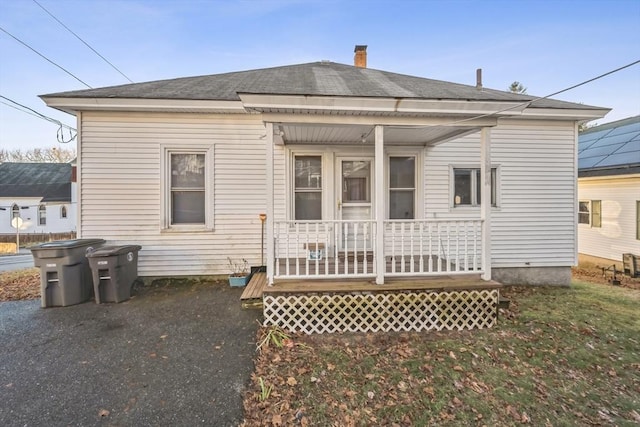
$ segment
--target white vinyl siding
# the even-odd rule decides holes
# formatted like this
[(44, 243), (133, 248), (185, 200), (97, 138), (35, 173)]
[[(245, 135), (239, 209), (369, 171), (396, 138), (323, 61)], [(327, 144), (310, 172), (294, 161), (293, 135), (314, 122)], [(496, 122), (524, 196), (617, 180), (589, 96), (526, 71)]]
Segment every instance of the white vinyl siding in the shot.
[[(142, 248), (139, 264), (139, 274), (143, 276), (217, 274), (227, 274), (227, 258), (246, 258), (251, 265), (260, 265), (261, 224), (259, 214), (264, 212), (265, 200), (265, 127), (258, 116), (246, 115), (83, 112), (82, 117), (82, 129), (81, 166), (79, 172), (81, 199), (80, 225), (83, 238), (104, 238), (115, 244), (140, 244)], [(166, 147), (189, 150), (203, 146), (212, 147), (212, 170), (207, 183), (211, 188), (212, 198), (207, 207), (213, 211), (213, 229), (184, 232), (180, 230), (164, 230), (162, 200), (166, 185), (161, 179), (163, 172), (162, 150)]]
[[(492, 267), (542, 267), (569, 266), (574, 264), (576, 251), (575, 236), (576, 231), (575, 218), (576, 199), (575, 176), (575, 131), (573, 122), (533, 120), (529, 121), (501, 119), (498, 126), (491, 129), (491, 163), (499, 169), (496, 189), (498, 204), (491, 212), (492, 252)], [(424, 178), (425, 185), (424, 206), (426, 219), (478, 219), (479, 207), (452, 207), (450, 167), (477, 167), (480, 162), (480, 133), (475, 133), (465, 137), (426, 148)]]
[(627, 253), (640, 254), (640, 242), (637, 238), (637, 200), (636, 195), (640, 193), (640, 175), (628, 175), (627, 176), (592, 178), (579, 178), (578, 183), (579, 200), (601, 200), (601, 227), (591, 227), (587, 225), (580, 224), (578, 228), (578, 241), (579, 253), (622, 262), (622, 254)]

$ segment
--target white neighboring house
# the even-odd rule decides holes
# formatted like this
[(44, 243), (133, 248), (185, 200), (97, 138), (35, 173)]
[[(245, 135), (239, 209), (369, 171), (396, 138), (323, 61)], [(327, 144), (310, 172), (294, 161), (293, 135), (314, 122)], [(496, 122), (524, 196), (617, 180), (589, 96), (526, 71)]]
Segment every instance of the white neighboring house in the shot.
[(640, 256), (640, 116), (636, 116), (590, 128), (579, 135), (579, 168), (578, 191), (579, 202), (578, 233), (578, 247), (581, 260), (594, 262), (604, 267), (615, 263), (621, 268), (624, 253), (630, 253)]
[(76, 209), (75, 194), (72, 190), (73, 165), (69, 163), (13, 163), (7, 162), (0, 165), (0, 234), (15, 234), (16, 230), (11, 223), (13, 218), (19, 216), (22, 223), (19, 233), (62, 233), (76, 231)]
[(354, 66), (326, 61), (197, 77), (192, 77), (43, 95), (46, 105), (76, 115), (78, 123), (79, 238), (104, 238), (115, 244), (140, 244), (139, 272), (141, 276), (227, 274), (227, 255), (259, 266), (262, 258), (260, 214), (266, 213), (264, 256), (268, 280), (359, 278), (382, 284), (391, 277), (457, 276), (475, 274), (507, 283), (568, 285), (577, 256), (577, 143), (579, 122), (603, 117), (609, 109), (483, 88), (480, 77), (475, 87), (366, 68), (366, 46), (356, 46)]

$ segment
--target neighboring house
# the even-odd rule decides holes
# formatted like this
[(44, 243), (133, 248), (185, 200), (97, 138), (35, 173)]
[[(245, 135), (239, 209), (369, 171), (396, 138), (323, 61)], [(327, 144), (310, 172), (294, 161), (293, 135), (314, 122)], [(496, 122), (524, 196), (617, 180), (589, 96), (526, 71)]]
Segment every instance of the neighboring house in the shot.
[(206, 76), (184, 78), (43, 95), (46, 105), (78, 116), (79, 235), (84, 238), (99, 237), (115, 243), (142, 244), (139, 269), (142, 276), (225, 274), (228, 256), (259, 265), (262, 258), (260, 213), (266, 213), (264, 258), (270, 283), (285, 278), (369, 278), (380, 284), (391, 277), (480, 274), (506, 283), (569, 284), (571, 266), (576, 263), (577, 220), (576, 155), (579, 122), (603, 117), (609, 109), (518, 94), (483, 88), (480, 79), (475, 87), (366, 68), (366, 46), (356, 46), (356, 67), (327, 61)]
[(72, 191), (72, 165), (68, 163), (0, 163), (0, 234), (15, 234), (16, 230), (12, 225), (12, 218), (20, 217), (20, 233), (60, 233), (76, 231), (76, 210), (75, 197)]
[(578, 187), (579, 209), (578, 224), (578, 247), (581, 260), (592, 261), (604, 267), (617, 263), (618, 268), (622, 266), (624, 252), (640, 255), (640, 116), (636, 116), (590, 128), (579, 135), (579, 172)]

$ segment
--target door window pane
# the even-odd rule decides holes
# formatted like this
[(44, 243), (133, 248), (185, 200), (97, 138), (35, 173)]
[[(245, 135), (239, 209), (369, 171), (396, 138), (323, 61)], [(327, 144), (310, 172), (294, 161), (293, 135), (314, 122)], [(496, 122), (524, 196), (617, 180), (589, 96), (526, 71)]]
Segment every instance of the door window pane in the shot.
[(342, 190), (342, 199), (343, 203), (356, 202), (366, 203), (370, 202), (370, 189), (369, 187), (371, 166), (369, 161), (342, 161), (342, 175), (343, 179)]

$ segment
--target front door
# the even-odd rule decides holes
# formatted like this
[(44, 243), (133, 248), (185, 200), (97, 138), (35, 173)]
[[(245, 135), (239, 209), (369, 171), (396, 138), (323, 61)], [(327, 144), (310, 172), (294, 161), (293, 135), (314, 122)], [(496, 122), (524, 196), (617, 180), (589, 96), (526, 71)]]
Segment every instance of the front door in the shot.
[(360, 222), (371, 220), (373, 211), (373, 199), (372, 195), (373, 183), (373, 158), (356, 158), (338, 157), (337, 162), (337, 183), (336, 187), (338, 199), (336, 216), (339, 220), (350, 221), (340, 227), (340, 240), (339, 249), (344, 250), (351, 250), (356, 249), (360, 252), (364, 249), (371, 250), (372, 235), (370, 222)]

